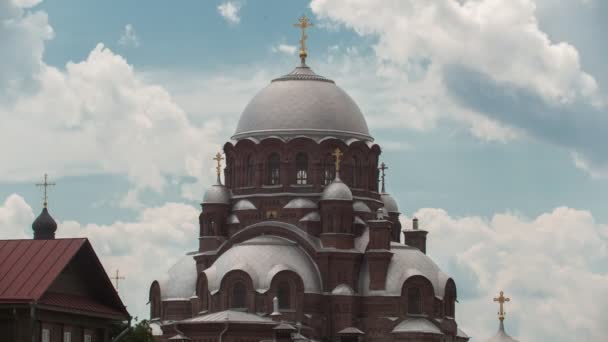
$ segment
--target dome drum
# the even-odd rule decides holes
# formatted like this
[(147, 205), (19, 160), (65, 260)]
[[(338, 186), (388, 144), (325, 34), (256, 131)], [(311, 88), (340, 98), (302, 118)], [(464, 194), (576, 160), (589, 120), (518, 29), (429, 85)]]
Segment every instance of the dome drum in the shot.
[(343, 141), (336, 139), (332, 139), (317, 143), (307, 137), (299, 137), (286, 142), (273, 138), (267, 138), (258, 144), (237, 142), (235, 146), (228, 142), (224, 148), (227, 158), (226, 184), (235, 196), (268, 193), (319, 193), (333, 180), (335, 173), (333, 151), (339, 147), (343, 152), (341, 172), (340, 176), (343, 182), (349, 185), (358, 196), (379, 199), (377, 167), (380, 150), (373, 145), (371, 147), (361, 142), (353, 142), (348, 145)]

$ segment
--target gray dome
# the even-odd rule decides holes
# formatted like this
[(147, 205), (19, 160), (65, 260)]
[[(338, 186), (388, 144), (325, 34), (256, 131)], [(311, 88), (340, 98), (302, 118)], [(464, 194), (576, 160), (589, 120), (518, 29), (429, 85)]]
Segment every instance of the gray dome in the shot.
[(496, 335), (487, 341), (488, 342), (518, 342), (518, 340), (516, 340), (509, 336), (505, 331), (504, 326), (504, 322), (500, 320), (500, 324), (499, 329)]
[(219, 291), (222, 280), (227, 273), (234, 270), (240, 270), (246, 272), (251, 278), (255, 289), (260, 293), (264, 293), (269, 289), (273, 277), (280, 272), (287, 270), (292, 271), (299, 275), (304, 284), (304, 292), (309, 293), (322, 293), (320, 273), (312, 260), (305, 251), (294, 242), (277, 236), (266, 235), (256, 237), (241, 243), (236, 244), (219, 256), (212, 266), (203, 271), (207, 277), (209, 291), (213, 294)]
[(362, 201), (355, 201), (353, 204), (353, 210), (354, 212), (358, 212), (371, 213), (372, 212), (368, 205)]
[(173, 299), (181, 299), (185, 300), (190, 298), (195, 295), (195, 291), (197, 279), (196, 263), (191, 253), (190, 253), (181, 257), (158, 282), (159, 282), (160, 291), (162, 300)]
[(331, 291), (332, 295), (349, 295), (347, 296), (355, 295), (355, 291), (348, 285), (343, 283), (338, 285)]
[(298, 221), (303, 222), (319, 222), (320, 220), (320, 215), (318, 211), (314, 211), (307, 214)]
[(220, 184), (215, 184), (208, 188), (204, 195), (202, 204), (229, 204), (231, 195), (228, 189), (224, 186)]
[(316, 209), (318, 208), (317, 204), (312, 201), (308, 199), (302, 198), (295, 198), (291, 200), (284, 206), (284, 209)]
[(386, 193), (381, 193), (381, 198), (388, 213), (399, 213), (399, 209), (396, 201), (390, 194)]
[(339, 179), (337, 176), (336, 179), (330, 184), (326, 186), (322, 193), (321, 200), (337, 200), (352, 201), (353, 199), (352, 193), (349, 187)]
[(257, 210), (257, 209), (253, 203), (247, 199), (240, 199), (242, 200), (238, 200), (233, 206), (232, 210), (234, 211), (253, 210)]
[(360, 279), (360, 292), (365, 296), (400, 296), (403, 285), (408, 278), (419, 275), (429, 280), (433, 286), (434, 292), (437, 297), (443, 298), (446, 284), (450, 278), (438, 268), (432, 259), (417, 249), (397, 242), (391, 242), (391, 249), (393, 253), (387, 272), (386, 287), (384, 290), (369, 290), (370, 278), (369, 261), (365, 258), (361, 268)]
[(308, 66), (298, 66), (289, 74), (274, 80), (251, 100), (242, 113), (237, 126), (233, 139), (252, 137), (279, 136), (335, 136), (339, 138), (354, 138), (372, 141), (365, 118), (352, 98), (332, 81), (316, 74)]

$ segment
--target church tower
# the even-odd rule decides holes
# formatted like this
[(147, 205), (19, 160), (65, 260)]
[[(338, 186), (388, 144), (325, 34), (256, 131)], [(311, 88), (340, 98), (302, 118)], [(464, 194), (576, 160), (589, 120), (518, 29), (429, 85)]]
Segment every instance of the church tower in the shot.
[[(273, 340), (412, 341), (467, 341), (468, 337), (458, 328), (455, 311), (456, 285), (425, 253), (426, 243), (401, 244), (401, 227), (397, 202), (385, 189), (386, 164), (379, 165), (381, 149), (370, 133), (364, 115), (353, 99), (332, 80), (314, 72), (307, 63), (306, 30), (313, 24), (304, 16), (295, 25), (301, 32), (300, 62), (292, 71), (269, 82), (244, 108), (233, 135), (223, 146), (223, 155), (217, 154), (217, 180), (203, 196), (198, 250), (185, 255), (165, 274), (152, 284), (150, 295), (152, 325), (158, 333), (157, 340), (162, 342), (174, 335), (176, 330), (194, 340), (215, 339), (221, 332), (225, 341), (240, 341), (239, 336), (247, 336), (248, 341)], [(223, 185), (220, 179), (223, 157), (225, 161)], [(378, 188), (382, 172), (382, 189)]]

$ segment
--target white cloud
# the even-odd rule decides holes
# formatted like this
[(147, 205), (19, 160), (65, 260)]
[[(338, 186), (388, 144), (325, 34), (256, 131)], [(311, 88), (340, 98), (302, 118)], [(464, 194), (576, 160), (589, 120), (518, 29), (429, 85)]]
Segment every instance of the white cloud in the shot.
[[(345, 1), (312, 0), (311, 8), (318, 16), (342, 23), (360, 33), (377, 35), (378, 41), (374, 47), (377, 57), (401, 65), (416, 65), (426, 60), (439, 65), (461, 64), (491, 75), (497, 80), (508, 81), (523, 87), (530, 88), (557, 102), (570, 102), (578, 96), (593, 96), (597, 90), (597, 84), (593, 78), (581, 70), (580, 60), (576, 48), (566, 43), (553, 43), (538, 27), (535, 15), (535, 3), (531, 0), (518, 0), (506, 2), (498, 0), (469, 1), (461, 2), (450, 0), (435, 2), (417, 0), (382, 2), (382, 7), (377, 1), (360, 1), (357, 7)], [(508, 59), (504, 54), (508, 50)]]
[(134, 47), (138, 47), (140, 44), (140, 40), (132, 24), (126, 24), (124, 30), (119, 39), (118, 42), (119, 45)]
[[(5, 16), (7, 25), (0, 26), (0, 57), (4, 62), (0, 66), (0, 114), (3, 118), (0, 128), (0, 145), (13, 146), (19, 140), (19, 147), (3, 150), (4, 167), (0, 171), (0, 181), (30, 181), (38, 177), (42, 169), (57, 177), (99, 173), (125, 174), (135, 190), (150, 189), (161, 192), (169, 179), (188, 176), (196, 180), (198, 193), (183, 195), (200, 197), (202, 185), (212, 179), (212, 172), (204, 167), (220, 145), (221, 121), (213, 119), (214, 113), (202, 112), (210, 120), (201, 120), (197, 125), (174, 100), (164, 87), (144, 79), (144, 74), (136, 70), (121, 56), (114, 53), (102, 44), (98, 44), (83, 61), (69, 63), (62, 69), (47, 65), (42, 58), (45, 41), (52, 38), (52, 29), (48, 24), (46, 13), (39, 11), (25, 11), (6, 0), (0, 0), (0, 17)], [(36, 151), (35, 159), (23, 151)]]
[[(496, 214), (489, 220), (479, 217), (452, 217), (443, 209), (422, 208), (412, 215), (419, 218), (421, 226), (429, 231), (427, 247), (428, 254), (446, 271), (456, 278), (460, 302), (457, 307), (457, 320), (462, 328), (477, 341), (482, 341), (493, 335), (497, 329), (496, 308), (492, 300), (502, 289), (512, 299), (507, 308), (508, 316), (506, 323), (511, 333), (523, 341), (554, 341), (601, 340), (608, 332), (605, 324), (603, 309), (608, 302), (608, 241), (606, 237), (608, 225), (598, 224), (588, 211), (561, 207), (530, 220), (513, 213)], [(403, 225), (410, 227), (409, 218), (404, 218)]]
[(237, 2), (228, 1), (218, 5), (217, 9), (220, 15), (227, 21), (232, 24), (238, 24), (240, 21), (239, 12), (241, 8), (241, 4)]
[(608, 129), (606, 117), (606, 101), (593, 77), (582, 69), (578, 50), (569, 43), (552, 41), (538, 26), (535, 1), (531, 0), (502, 1), (496, 0), (463, 1), (449, 0), (431, 2), (422, 0), (392, 1), (358, 1), (356, 5), (348, 1), (312, 0), (311, 7), (319, 20), (341, 25), (374, 39), (373, 52), (375, 60), (367, 63), (368, 73), (383, 82), (362, 82), (362, 87), (379, 87), (375, 93), (367, 92), (375, 107), (383, 111), (372, 124), (386, 126), (396, 121), (397, 125), (423, 130), (432, 129), (440, 119), (455, 119), (467, 123), (473, 135), (484, 140), (508, 141), (523, 136), (529, 136), (584, 155), (592, 169), (602, 168), (608, 165), (608, 160), (600, 147), (608, 142), (601, 132)]
[(0, 239), (18, 239), (31, 237), (32, 235), (31, 225), (34, 219), (34, 214), (31, 207), (28, 205), (22, 197), (16, 194), (12, 194), (5, 199), (3, 204), (0, 205)]
[(281, 44), (272, 47), (272, 51), (276, 53), (281, 53), (289, 55), (295, 55), (296, 51), (297, 51), (297, 47), (293, 45)]
[[(490, 220), (480, 217), (451, 217), (444, 209), (422, 208), (412, 215), (419, 218), (421, 227), (429, 231), (427, 249), (430, 256), (448, 273), (456, 279), (458, 290), (457, 320), (461, 328), (474, 337), (474, 341), (482, 341), (494, 334), (497, 328), (496, 309), (492, 299), (502, 289), (512, 299), (507, 308), (507, 326), (510, 333), (523, 341), (550, 341), (601, 340), (607, 332), (602, 309), (608, 304), (608, 225), (597, 223), (588, 211), (561, 207), (532, 219), (512, 213), (495, 214)], [(167, 203), (161, 206), (141, 210), (137, 219), (132, 222), (116, 222), (106, 225), (88, 224), (67, 220), (58, 222), (57, 237), (89, 237), (107, 272), (113, 272), (118, 268), (128, 278), (121, 283), (121, 295), (132, 315), (147, 317), (147, 290), (152, 280), (159, 278), (183, 253), (197, 249), (198, 219), (199, 210), (191, 206), (177, 203)], [(29, 238), (32, 234), (30, 227), (35, 215), (20, 195), (9, 195), (0, 207), (0, 238)], [(403, 225), (408, 227), (410, 218), (403, 217)]]
[[(149, 309), (146, 304), (148, 300), (148, 288), (153, 280), (160, 277), (176, 260), (187, 252), (197, 249), (198, 224), (198, 210), (188, 205), (176, 203), (167, 203), (161, 206), (141, 210), (138, 219), (133, 222), (115, 222), (109, 225), (86, 224), (68, 220), (58, 221), (57, 238), (78, 237), (87, 237), (91, 242), (106, 271), (111, 273), (118, 269), (127, 278), (119, 284), (120, 295), (132, 316), (148, 319)], [(31, 207), (19, 195), (13, 194), (0, 207), (0, 239), (15, 238), (32, 238), (31, 224), (34, 218)]]

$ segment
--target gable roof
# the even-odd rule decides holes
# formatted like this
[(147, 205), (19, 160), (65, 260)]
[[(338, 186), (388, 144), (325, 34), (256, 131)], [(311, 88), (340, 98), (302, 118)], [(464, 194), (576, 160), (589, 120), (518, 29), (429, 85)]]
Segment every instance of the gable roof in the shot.
[(129, 317), (127, 310), (120, 299), (87, 238), (72, 238), (70, 239), (35, 240), (0, 240), (0, 303), (10, 303), (37, 302), (44, 298), (49, 288), (62, 272), (77, 255), (88, 262), (87, 270), (91, 274), (83, 275), (86, 279), (93, 275), (96, 284), (99, 288), (99, 293), (107, 300), (106, 304), (116, 313)]

